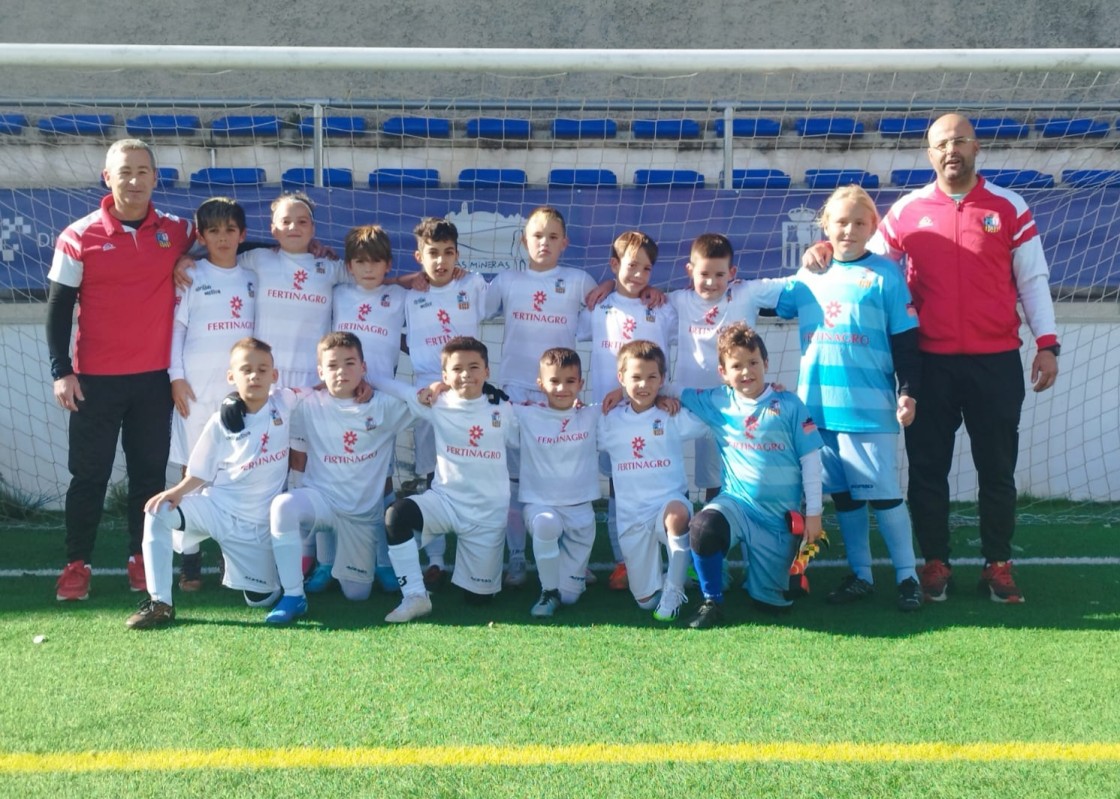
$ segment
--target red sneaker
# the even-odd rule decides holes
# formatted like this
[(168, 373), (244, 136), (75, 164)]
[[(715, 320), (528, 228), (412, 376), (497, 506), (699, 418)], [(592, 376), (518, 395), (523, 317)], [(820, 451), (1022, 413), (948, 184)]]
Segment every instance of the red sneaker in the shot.
[(1023, 603), (1025, 600), (1013, 579), (1011, 571), (1011, 563), (1007, 561), (990, 563), (983, 569), (978, 587), (983, 592), (986, 588), (992, 601), (999, 603), (1008, 603), (1012, 604)]
[(57, 581), (56, 590), (56, 600), (61, 601), (78, 601), (88, 599), (91, 573), (90, 566), (83, 561), (73, 561), (64, 568)]
[(608, 586), (610, 590), (621, 591), (629, 590), (627, 567), (624, 562), (619, 562), (610, 575), (608, 579)]
[(942, 561), (937, 559), (930, 559), (918, 571), (920, 584), (926, 601), (933, 602), (944, 602), (947, 598), (947, 588), (951, 579), (952, 572), (950, 567)]
[(127, 574), (129, 582), (130, 590), (134, 592), (142, 592), (146, 591), (146, 585), (144, 561), (141, 553), (137, 553), (129, 557), (127, 568)]

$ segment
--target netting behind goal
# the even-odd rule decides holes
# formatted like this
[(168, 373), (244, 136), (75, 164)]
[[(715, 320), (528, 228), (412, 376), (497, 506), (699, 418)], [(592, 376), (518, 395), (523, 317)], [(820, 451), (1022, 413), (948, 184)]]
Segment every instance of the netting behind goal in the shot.
[[(289, 51), (285, 70), (272, 50), (253, 67), (230, 66), (232, 52), (217, 48), (188, 67), (172, 53), (142, 70), (91, 72), (90, 67), (133, 63), (125, 57), (60, 68), (9, 62), (8, 98), (0, 100), (0, 360), (4, 368), (0, 408), (0, 476), (4, 488), (57, 504), (67, 482), (65, 417), (53, 403), (42, 329), (45, 281), (56, 235), (67, 223), (91, 211), (105, 191), (98, 181), (108, 143), (128, 135), (153, 142), (161, 171), (156, 207), (187, 216), (209, 195), (233, 195), (248, 209), (250, 239), (268, 241), (269, 203), (283, 190), (299, 188), (315, 199), (318, 237), (338, 250), (350, 226), (377, 221), (392, 235), (396, 273), (414, 269), (412, 228), (421, 216), (446, 216), (458, 225), (463, 266), (490, 275), (527, 264), (519, 238), (528, 210), (545, 203), (558, 207), (567, 218), (571, 243), (563, 262), (604, 278), (610, 243), (620, 231), (637, 227), (652, 236), (662, 249), (653, 280), (664, 289), (685, 288), (689, 244), (701, 232), (722, 232), (732, 240), (740, 277), (792, 275), (806, 246), (820, 237), (815, 216), (833, 186), (856, 182), (869, 189), (883, 212), (902, 193), (933, 179), (923, 136), (932, 117), (957, 110), (974, 118), (982, 145), (980, 172), (1025, 196), (1043, 233), (1064, 348), (1058, 387), (1026, 400), (1018, 485), (1030, 497), (1070, 500), (1078, 515), (1102, 518), (1120, 498), (1118, 421), (1112, 396), (1120, 380), (1116, 305), (1120, 292), (1120, 103), (1116, 67), (1053, 70), (1054, 56), (1000, 70), (1012, 58), (971, 59), (969, 70), (954, 69), (950, 59), (918, 72), (906, 59), (887, 64), (873, 52), (835, 64), (817, 54), (715, 58), (697, 52), (685, 70), (676, 52), (613, 54), (610, 67), (593, 51), (560, 54), (551, 63), (485, 50), (469, 65), (438, 69), (439, 60), (371, 71), (355, 68), (355, 56), (331, 70)], [(763, 319), (773, 377), (793, 386), (799, 351), (790, 325)], [(966, 439), (962, 437), (953, 478), (955, 498), (974, 502), (976, 482)], [(500, 328), (489, 324), (485, 335), (499, 359)], [(410, 479), (411, 455), (401, 447), (399, 478)], [(1034, 356), (1032, 338), (1024, 327), (1024, 364)]]

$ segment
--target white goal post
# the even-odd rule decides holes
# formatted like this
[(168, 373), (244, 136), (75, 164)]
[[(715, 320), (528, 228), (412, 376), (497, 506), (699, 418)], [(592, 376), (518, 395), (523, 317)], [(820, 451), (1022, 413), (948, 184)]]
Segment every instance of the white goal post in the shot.
[[(742, 277), (789, 275), (805, 245), (820, 235), (813, 222), (831, 180), (864, 182), (883, 210), (927, 169), (922, 126), (940, 113), (958, 110), (984, 123), (979, 169), (995, 172), (1028, 199), (1043, 232), (1064, 349), (1056, 388), (1027, 398), (1021, 427), (1020, 492), (1031, 497), (1069, 500), (1088, 518), (1111, 518), (1120, 489), (1120, 423), (1114, 398), (1120, 368), (1120, 49), (872, 50), (597, 50), (425, 48), (326, 48), (0, 44), (0, 284), (0, 487), (57, 505), (67, 483), (65, 417), (52, 401), (42, 325), (44, 279), (58, 230), (95, 207), (106, 144), (130, 134), (151, 140), (166, 174), (156, 205), (184, 215), (213, 193), (234, 195), (249, 211), (251, 239), (268, 239), (268, 205), (286, 185), (303, 185), (316, 201), (319, 236), (337, 249), (348, 226), (376, 221), (391, 231), (397, 271), (411, 268), (409, 232), (419, 215), (449, 215), (464, 232), (464, 264), (485, 273), (525, 267), (517, 232), (528, 209), (547, 202), (562, 209), (570, 225), (570, 264), (602, 276), (608, 242), (624, 228), (642, 227), (662, 245), (654, 281), (667, 288), (682, 288), (689, 241), (701, 232), (723, 232), (733, 240)], [(789, 324), (763, 320), (775, 378), (793, 385), (798, 347)], [(955, 499), (974, 502), (976, 480), (964, 436), (953, 475)], [(1024, 364), (1034, 355), (1029, 332), (1024, 329)], [(501, 332), (491, 326), (486, 339), (497, 348)], [(411, 460), (402, 450), (402, 478)]]

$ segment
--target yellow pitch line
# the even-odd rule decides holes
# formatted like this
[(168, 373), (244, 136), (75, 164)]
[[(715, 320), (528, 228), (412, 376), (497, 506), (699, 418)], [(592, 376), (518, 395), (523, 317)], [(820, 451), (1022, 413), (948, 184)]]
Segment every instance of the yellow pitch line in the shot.
[(53, 753), (0, 753), (0, 773), (88, 772), (111, 771), (171, 771), (209, 769), (304, 769), (396, 768), (421, 766), (468, 767), (617, 764), (744, 762), (912, 763), (1048, 761), (1120, 763), (1120, 743), (994, 742), (963, 744), (933, 743), (862, 743), (848, 742), (817, 744), (791, 743), (690, 743), (667, 744), (591, 744), (564, 746), (451, 746), (384, 748), (288, 748), (266, 749), (232, 748), (209, 750), (147, 750)]

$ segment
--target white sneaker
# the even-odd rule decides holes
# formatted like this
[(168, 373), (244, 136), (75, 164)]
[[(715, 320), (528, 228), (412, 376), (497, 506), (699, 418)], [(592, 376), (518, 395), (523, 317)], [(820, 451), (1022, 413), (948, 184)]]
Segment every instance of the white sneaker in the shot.
[(404, 594), (401, 604), (385, 617), (385, 621), (389, 623), (404, 623), (429, 614), (433, 608), (430, 597), (427, 592), (419, 594)]
[(678, 588), (666, 586), (662, 593), (660, 601), (653, 615), (656, 620), (664, 622), (671, 622), (677, 618), (681, 606), (687, 603), (687, 597), (683, 591)]
[(509, 561), (503, 581), (503, 586), (511, 588), (517, 588), (523, 586), (527, 581), (527, 567), (524, 557), (512, 557)]
[(531, 609), (531, 615), (536, 618), (548, 618), (553, 616), (561, 603), (558, 590), (548, 590), (542, 592), (539, 600)]

